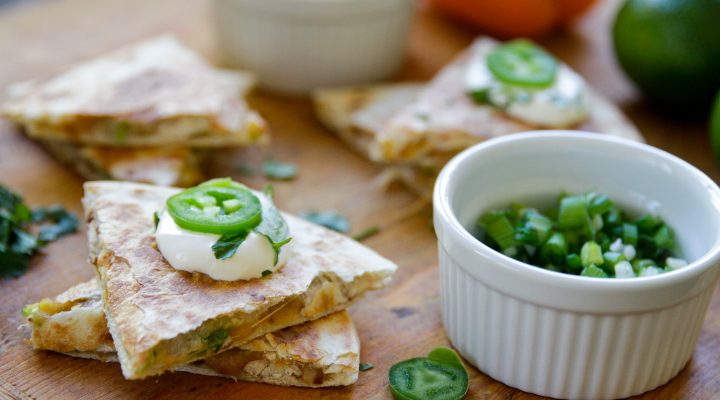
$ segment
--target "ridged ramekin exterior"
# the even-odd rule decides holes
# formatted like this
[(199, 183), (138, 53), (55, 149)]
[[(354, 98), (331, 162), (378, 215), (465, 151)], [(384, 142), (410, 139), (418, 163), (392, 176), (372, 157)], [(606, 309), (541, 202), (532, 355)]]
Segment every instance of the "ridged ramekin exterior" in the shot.
[[(457, 155), (441, 170), (433, 194), (434, 225), (438, 240), (443, 323), (451, 342), (465, 359), (486, 374), (510, 386), (541, 395), (571, 399), (616, 399), (644, 393), (668, 382), (687, 364), (695, 347), (712, 294), (720, 276), (720, 188), (711, 179), (685, 161), (651, 146), (595, 134), (566, 131), (535, 131), (489, 140)], [(674, 229), (690, 264), (683, 268), (656, 276), (628, 279), (599, 279), (554, 272), (525, 264), (489, 248), (470, 233), (476, 219), (482, 212), (520, 197), (529, 186), (537, 185), (538, 193), (568, 184), (608, 191), (619, 204), (632, 204), (632, 198), (640, 199), (639, 209), (657, 210)]]
[(506, 294), (466, 273), (440, 243), (439, 248), (442, 313), (445, 330), (453, 345), (465, 359), (493, 378), (521, 390), (551, 397), (569, 399), (605, 399), (626, 397), (643, 393), (664, 384), (678, 374), (692, 355), (714, 287), (710, 285), (697, 295), (673, 307), (636, 313), (616, 314), (599, 314), (568, 311), (535, 304)]
[(224, 62), (229, 66), (251, 70), (258, 75), (261, 86), (270, 90), (293, 94), (304, 94), (316, 88), (367, 83), (389, 78), (399, 69), (405, 56), (409, 27), (415, 4), (412, 0), (365, 0), (334, 2), (305, 0), (215, 0), (215, 11), (218, 42)]

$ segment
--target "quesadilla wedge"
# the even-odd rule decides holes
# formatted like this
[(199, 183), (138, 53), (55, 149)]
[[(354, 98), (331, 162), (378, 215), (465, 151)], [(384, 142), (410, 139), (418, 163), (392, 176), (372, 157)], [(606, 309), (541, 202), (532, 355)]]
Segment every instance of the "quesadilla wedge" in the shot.
[(47, 140), (65, 141), (90, 145), (118, 146), (122, 147), (166, 145), (201, 147), (218, 147), (259, 143), (268, 140), (266, 123), (247, 104), (228, 83), (229, 76), (218, 77), (216, 70), (197, 54), (167, 35), (117, 50), (109, 54), (81, 64), (66, 72), (48, 79), (26, 83), (13, 89), (8, 100), (2, 107), (2, 114), (22, 125), (30, 137)]
[(135, 379), (157, 374), (238, 346), (267, 333), (320, 318), (346, 308), (368, 290), (381, 288), (388, 282), (396, 269), (396, 265), (360, 244), (342, 235), (284, 213), (294, 243), (291, 255), (283, 268), (263, 278), (246, 281), (217, 281), (201, 274), (193, 274), (173, 269), (157, 249), (154, 238), (154, 213), (164, 208), (168, 196), (178, 193), (179, 189), (123, 182), (87, 182), (85, 186), (84, 204), (87, 222), (91, 261), (99, 273), (106, 318), (125, 377)]
[(323, 124), (334, 132), (357, 152), (368, 157), (378, 132), (382, 130), (387, 122), (396, 114), (412, 103), (424, 86), (422, 83), (391, 83), (386, 84), (320, 89), (312, 94), (316, 115)]
[(190, 186), (202, 180), (201, 164), (206, 152), (200, 149), (192, 149), (185, 147), (165, 147), (125, 148), (79, 145), (67, 142), (43, 140), (41, 144), (46, 150), (61, 162), (73, 167), (79, 175), (88, 180), (98, 180), (107, 179), (139, 182), (167, 186)]
[[(417, 96), (414, 101), (392, 117), (377, 134), (370, 153), (372, 159), (383, 162), (410, 161), (441, 155), (448, 152), (454, 153), (486, 139), (529, 130), (544, 129), (543, 125), (524, 122), (507, 114), (501, 107), (479, 104), (468, 93), (468, 74), (474, 60), (484, 60), (499, 44), (490, 38), (479, 38), (455, 60), (441, 70)], [(642, 136), (615, 106), (586, 86), (587, 116), (579, 123), (557, 127), (576, 129), (602, 133), (642, 141)], [(559, 63), (559, 69), (570, 70), (565, 64)]]
[[(363, 87), (333, 88), (316, 91), (313, 97), (317, 115), (322, 122), (367, 158), (385, 164), (438, 169), (453, 155), (467, 147), (490, 138), (530, 130), (544, 128), (517, 120), (496, 107), (478, 104), (469, 96), (466, 79), (473, 58), (483, 58), (499, 44), (490, 38), (479, 38), (423, 87), (416, 84), (394, 84)], [(607, 134), (642, 141), (642, 137), (634, 126), (617, 107), (594, 91), (588, 88), (587, 92), (589, 111), (587, 118), (571, 128)]]
[[(357, 379), (358, 374), (360, 342), (352, 321), (346, 311), (341, 311), (325, 317), (264, 335), (241, 346), (193, 363), (179, 366), (176, 370), (205, 375), (225, 377), (240, 380), (288, 386), (323, 387), (353, 384)], [(56, 351), (72, 356), (111, 362), (118, 361), (107, 325), (102, 305), (101, 292), (97, 281), (93, 279), (75, 286), (53, 299), (45, 299), (38, 303), (30, 305), (24, 310), (31, 332), (30, 342), (35, 349)]]
[[(46, 150), (61, 162), (74, 168), (79, 175), (88, 180), (106, 179), (131, 181), (169, 186), (189, 186), (203, 180), (201, 165), (207, 150), (191, 148), (184, 146), (121, 147), (85, 145), (66, 141), (41, 139), (39, 141)], [(213, 71), (214, 80), (240, 97), (244, 97), (252, 90), (257, 80), (250, 73), (217, 69)], [(30, 88), (20, 86), (14, 88), (15, 96), (20, 96)], [(232, 138), (227, 144), (233, 143)]]

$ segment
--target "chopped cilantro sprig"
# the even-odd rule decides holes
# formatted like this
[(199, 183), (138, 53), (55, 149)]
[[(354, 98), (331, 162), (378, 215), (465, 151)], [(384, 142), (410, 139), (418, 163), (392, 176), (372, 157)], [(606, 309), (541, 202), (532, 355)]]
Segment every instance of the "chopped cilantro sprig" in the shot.
[[(31, 210), (23, 201), (23, 197), (0, 184), (0, 278), (13, 277), (18, 277), (24, 274), (27, 270), (31, 256), (37, 252), (48, 243), (77, 230), (78, 221), (76, 217), (58, 205)], [(33, 226), (37, 226), (37, 235), (30, 232)]]

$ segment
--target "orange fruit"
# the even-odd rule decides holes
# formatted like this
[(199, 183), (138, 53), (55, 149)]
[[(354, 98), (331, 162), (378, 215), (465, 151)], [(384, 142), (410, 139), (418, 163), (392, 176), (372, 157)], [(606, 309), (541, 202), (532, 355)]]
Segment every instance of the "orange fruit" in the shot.
[(500, 38), (527, 37), (537, 37), (550, 33), (583, 13), (593, 4), (595, 0), (432, 0), (432, 5), (441, 12), (478, 28), (484, 32)]

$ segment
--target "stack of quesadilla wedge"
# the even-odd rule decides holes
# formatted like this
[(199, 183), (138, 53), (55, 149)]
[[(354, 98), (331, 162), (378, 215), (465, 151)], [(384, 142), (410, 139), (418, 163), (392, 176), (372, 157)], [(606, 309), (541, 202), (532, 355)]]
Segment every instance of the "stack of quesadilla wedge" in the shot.
[(46, 299), (25, 309), (32, 332), (30, 341), (35, 348), (56, 351), (74, 356), (119, 362), (126, 379), (138, 379), (174, 370), (282, 385), (317, 387), (352, 384), (358, 378), (359, 341), (351, 320), (344, 310), (366, 292), (386, 286), (397, 266), (350, 238), (284, 213), (294, 242), (293, 253), (284, 267), (269, 276), (248, 281), (215, 281), (206, 276), (176, 270), (169, 265), (155, 245), (153, 216), (178, 189), (134, 183), (108, 182), (86, 182), (84, 200), (91, 262), (98, 272), (99, 279), (78, 285), (53, 299)]
[[(266, 334), (225, 352), (175, 368), (175, 370), (204, 375), (226, 377), (239, 380), (269, 383), (278, 385), (316, 387), (348, 385), (357, 381), (359, 358), (359, 339), (352, 321), (346, 311), (341, 311), (319, 319)], [(55, 351), (76, 357), (112, 362), (119, 362), (102, 307), (101, 291), (96, 279), (75, 286), (53, 299), (46, 299), (26, 309), (32, 329), (30, 342), (35, 349)]]
[[(479, 38), (426, 84), (404, 83), (363, 87), (333, 88), (316, 91), (313, 96), (317, 116), (322, 122), (367, 158), (387, 166), (388, 173), (398, 177), (421, 195), (430, 196), (435, 175), (448, 159), (465, 148), (487, 139), (530, 130), (544, 129), (513, 118), (498, 108), (475, 103), (468, 94), (466, 79), (473, 59), (483, 59), (499, 44), (495, 40)], [(614, 104), (588, 88), (587, 96), (590, 106), (587, 118), (578, 125), (563, 127), (612, 135), (639, 141), (644, 140), (639, 132)]]
[(202, 153), (208, 149), (247, 145), (268, 142), (268, 130), (262, 118), (247, 105), (244, 98), (254, 84), (254, 78), (246, 73), (216, 70), (197, 54), (169, 36), (162, 36), (111, 53), (76, 66), (68, 71), (48, 79), (17, 84), (10, 88), (8, 98), (1, 110), (3, 115), (21, 125), (28, 136), (37, 140), (62, 161), (71, 165), (87, 179), (107, 179), (130, 180), (159, 184), (185, 186), (197, 182), (201, 176), (199, 164)]

